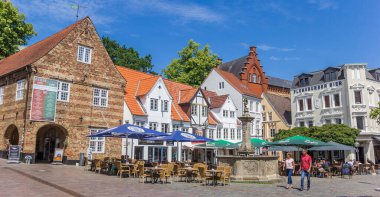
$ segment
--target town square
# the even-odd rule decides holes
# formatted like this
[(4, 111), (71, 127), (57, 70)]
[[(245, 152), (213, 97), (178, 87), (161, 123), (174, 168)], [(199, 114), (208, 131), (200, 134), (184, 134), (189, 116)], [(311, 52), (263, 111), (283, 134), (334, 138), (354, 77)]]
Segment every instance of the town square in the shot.
[[(65, 0), (0, 0), (0, 164), (1, 196), (185, 196), (380, 196), (380, 68), (378, 23), (380, 2), (374, 0), (363, 2), (351, 0), (260, 1), (254, 0), (232, 1), (106, 0), (69, 1)], [(357, 15), (347, 11), (352, 9), (365, 14)]]

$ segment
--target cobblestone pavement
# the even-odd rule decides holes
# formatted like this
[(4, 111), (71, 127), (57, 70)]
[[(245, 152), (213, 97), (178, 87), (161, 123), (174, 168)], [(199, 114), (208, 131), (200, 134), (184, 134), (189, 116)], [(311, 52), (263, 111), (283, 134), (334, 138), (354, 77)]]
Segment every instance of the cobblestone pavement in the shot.
[[(318, 178), (312, 178), (312, 187), (310, 191), (300, 191), (297, 189), (291, 189), (287, 190), (283, 187), (286, 185), (285, 181), (280, 183), (270, 184), (259, 184), (233, 183), (224, 187), (220, 186), (215, 187), (209, 186), (203, 186), (198, 183), (191, 183), (175, 182), (172, 184), (161, 184), (139, 183), (138, 178), (125, 178), (121, 179), (114, 176), (109, 176), (101, 174), (96, 174), (92, 172), (86, 172), (80, 167), (61, 165), (39, 164), (34, 165), (16, 164), (6, 164), (5, 160), (0, 160), (0, 196), (4, 197), (11, 196), (107, 196), (173, 196), (184, 197), (207, 196), (207, 197), (218, 196), (292, 196), (380, 196), (380, 192), (374, 189), (380, 188), (380, 175), (371, 175), (355, 176), (351, 179), (345, 179), (334, 177), (332, 179), (326, 178), (322, 179)], [(300, 177), (296, 176), (293, 180), (297, 188), (299, 189)]]

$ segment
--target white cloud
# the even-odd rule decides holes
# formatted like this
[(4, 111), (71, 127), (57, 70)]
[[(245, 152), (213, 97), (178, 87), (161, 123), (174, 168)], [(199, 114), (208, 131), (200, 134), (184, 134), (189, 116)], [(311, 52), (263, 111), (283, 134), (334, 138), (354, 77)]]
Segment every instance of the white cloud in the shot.
[[(27, 18), (32, 17), (43, 17), (47, 20), (68, 21), (76, 21), (76, 9), (71, 7), (76, 5), (75, 1), (69, 0), (35, 0), (31, 1), (27, 0), (13, 0), (12, 3), (22, 12), (26, 14)], [(79, 18), (82, 18), (86, 16), (90, 16), (93, 21), (97, 24), (103, 25), (112, 22), (113, 18), (109, 15), (101, 14), (100, 11), (104, 8), (103, 6), (106, 2), (99, 0), (92, 1), (90, 0), (82, 0), (78, 2), (80, 3), (79, 12)]]
[(242, 42), (238, 44), (240, 44), (243, 48), (249, 48), (250, 46), (248, 43)]
[(225, 17), (219, 13), (212, 10), (204, 6), (192, 3), (182, 3), (174, 2), (163, 0), (127, 0), (125, 4), (127, 8), (128, 8), (135, 12), (139, 12), (144, 14), (151, 13), (156, 13), (173, 16), (178, 17), (185, 21), (190, 21), (211, 22), (221, 22)]
[(261, 50), (265, 51), (269, 51), (272, 50), (286, 52), (293, 51), (296, 49), (292, 48), (284, 48), (276, 47), (265, 44), (259, 44), (257, 47)]
[(309, 0), (308, 3), (317, 5), (319, 8), (319, 9), (323, 10), (328, 9), (334, 9), (338, 7), (336, 2), (332, 0)]
[(269, 59), (273, 61), (289, 61), (300, 60), (300, 58), (298, 57), (282, 57), (284, 58), (275, 56), (270, 56), (270, 57)]

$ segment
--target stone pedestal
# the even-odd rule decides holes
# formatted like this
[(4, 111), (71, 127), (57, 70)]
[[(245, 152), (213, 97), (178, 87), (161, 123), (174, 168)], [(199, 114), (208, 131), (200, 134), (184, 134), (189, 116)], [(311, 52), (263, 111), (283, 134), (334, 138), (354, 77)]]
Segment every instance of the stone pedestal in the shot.
[(280, 179), (278, 168), (278, 157), (268, 156), (246, 156), (248, 157), (242, 156), (217, 156), (219, 165), (227, 165), (232, 166), (233, 170), (231, 178), (232, 181), (245, 181), (249, 182), (250, 181), (266, 182), (279, 181)]

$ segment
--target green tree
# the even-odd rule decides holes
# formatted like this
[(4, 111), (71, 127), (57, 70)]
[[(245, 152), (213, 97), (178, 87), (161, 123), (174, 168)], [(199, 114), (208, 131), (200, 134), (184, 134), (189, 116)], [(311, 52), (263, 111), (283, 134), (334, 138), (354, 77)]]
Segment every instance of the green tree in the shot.
[(354, 145), (356, 139), (360, 132), (358, 129), (351, 128), (345, 125), (341, 124), (329, 124), (319, 127), (308, 127), (310, 128), (302, 127), (298, 127), (288, 130), (280, 130), (278, 134), (277, 133), (274, 139), (275, 141), (296, 135), (302, 135), (308, 137), (314, 138), (325, 142), (331, 141), (352, 146)]
[(377, 124), (380, 124), (380, 101), (378, 104), (378, 107), (371, 109), (370, 116), (371, 119), (375, 119), (377, 122)]
[(205, 45), (201, 50), (200, 48), (200, 44), (192, 40), (189, 40), (188, 45), (179, 52), (179, 58), (172, 61), (166, 69), (162, 70), (166, 78), (183, 83), (194, 86), (199, 86), (207, 76), (212, 69), (214, 67), (218, 65), (218, 56), (210, 51), (209, 45)]
[(139, 53), (134, 49), (132, 47), (128, 47), (124, 45), (121, 45), (116, 41), (108, 37), (102, 37), (102, 40), (103, 44), (112, 60), (114, 64), (137, 70), (154, 74), (157, 74), (152, 70), (153, 68), (152, 59), (151, 55), (147, 55), (143, 57), (140, 57)]
[(36, 35), (36, 33), (33, 28), (32, 24), (26, 23), (24, 14), (18, 12), (18, 9), (13, 6), (11, 2), (7, 2), (0, 0), (0, 60), (18, 51), (18, 46), (27, 44), (27, 40)]

